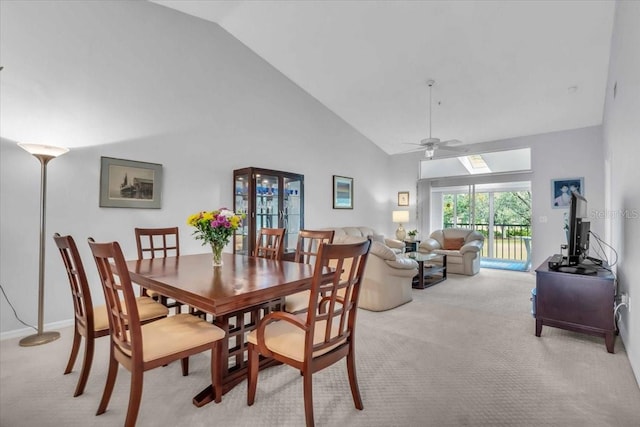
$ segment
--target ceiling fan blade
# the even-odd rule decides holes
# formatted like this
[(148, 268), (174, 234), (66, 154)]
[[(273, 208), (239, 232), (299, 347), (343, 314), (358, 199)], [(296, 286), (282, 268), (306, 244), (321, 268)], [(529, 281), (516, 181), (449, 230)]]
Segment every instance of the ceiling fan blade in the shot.
[(465, 144), (463, 143), (465, 142), (455, 139), (450, 139), (452, 140), (448, 140), (440, 142), (441, 145), (450, 146), (457, 146)]

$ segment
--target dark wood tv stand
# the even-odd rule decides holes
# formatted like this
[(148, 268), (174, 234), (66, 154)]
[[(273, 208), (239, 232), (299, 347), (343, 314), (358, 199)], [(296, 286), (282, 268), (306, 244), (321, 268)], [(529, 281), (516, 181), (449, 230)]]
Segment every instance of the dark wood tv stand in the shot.
[(615, 333), (614, 313), (615, 283), (613, 273), (603, 268), (598, 268), (596, 275), (589, 275), (573, 274), (550, 270), (546, 259), (536, 270), (536, 324), (535, 335), (540, 337), (543, 325), (604, 337), (607, 351), (614, 353)]

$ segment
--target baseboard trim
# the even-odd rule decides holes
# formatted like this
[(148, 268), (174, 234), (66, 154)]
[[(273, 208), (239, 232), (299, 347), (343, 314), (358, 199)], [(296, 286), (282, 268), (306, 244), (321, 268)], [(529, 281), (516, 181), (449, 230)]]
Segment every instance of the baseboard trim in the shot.
[[(35, 332), (32, 328), (24, 328), (0, 333), (0, 341), (31, 335)], [(74, 319), (68, 319), (62, 321), (50, 323), (45, 325), (43, 329), (46, 331), (52, 331), (61, 328), (63, 328), (74, 325)]]

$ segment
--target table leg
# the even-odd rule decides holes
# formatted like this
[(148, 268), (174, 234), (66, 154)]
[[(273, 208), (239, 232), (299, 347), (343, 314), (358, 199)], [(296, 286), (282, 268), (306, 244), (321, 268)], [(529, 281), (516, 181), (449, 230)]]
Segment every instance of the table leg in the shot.
[[(224, 330), (226, 335), (222, 342), (222, 356), (218, 363), (217, 369), (221, 369), (223, 386), (222, 394), (225, 394), (237, 385), (245, 380), (248, 372), (248, 363), (244, 356), (248, 350), (245, 338), (249, 332), (256, 328), (260, 320), (267, 314), (273, 311), (280, 310), (284, 305), (283, 299), (278, 299), (232, 313), (214, 317), (214, 324)], [(213, 385), (209, 385), (192, 399), (194, 406), (201, 407), (214, 400), (214, 390)], [(272, 359), (263, 359), (260, 364), (260, 369), (279, 364)]]

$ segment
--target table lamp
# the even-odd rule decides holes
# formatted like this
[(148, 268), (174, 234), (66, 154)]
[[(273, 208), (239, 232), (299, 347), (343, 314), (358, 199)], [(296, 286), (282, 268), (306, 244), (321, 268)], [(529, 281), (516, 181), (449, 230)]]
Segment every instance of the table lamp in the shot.
[(392, 211), (392, 221), (399, 224), (398, 228), (396, 231), (396, 238), (399, 240), (404, 240), (406, 236), (406, 232), (402, 224), (409, 222), (409, 211)]
[(44, 271), (45, 249), (45, 230), (46, 208), (46, 168), (49, 161), (69, 151), (67, 148), (35, 144), (18, 143), (18, 146), (30, 153), (40, 161), (41, 165), (40, 206), (40, 231), (39, 254), (39, 277), (38, 300), (38, 326), (36, 334), (25, 337), (19, 341), (19, 346), (33, 346), (47, 343), (58, 339), (60, 336), (59, 332), (43, 332), (44, 296)]

